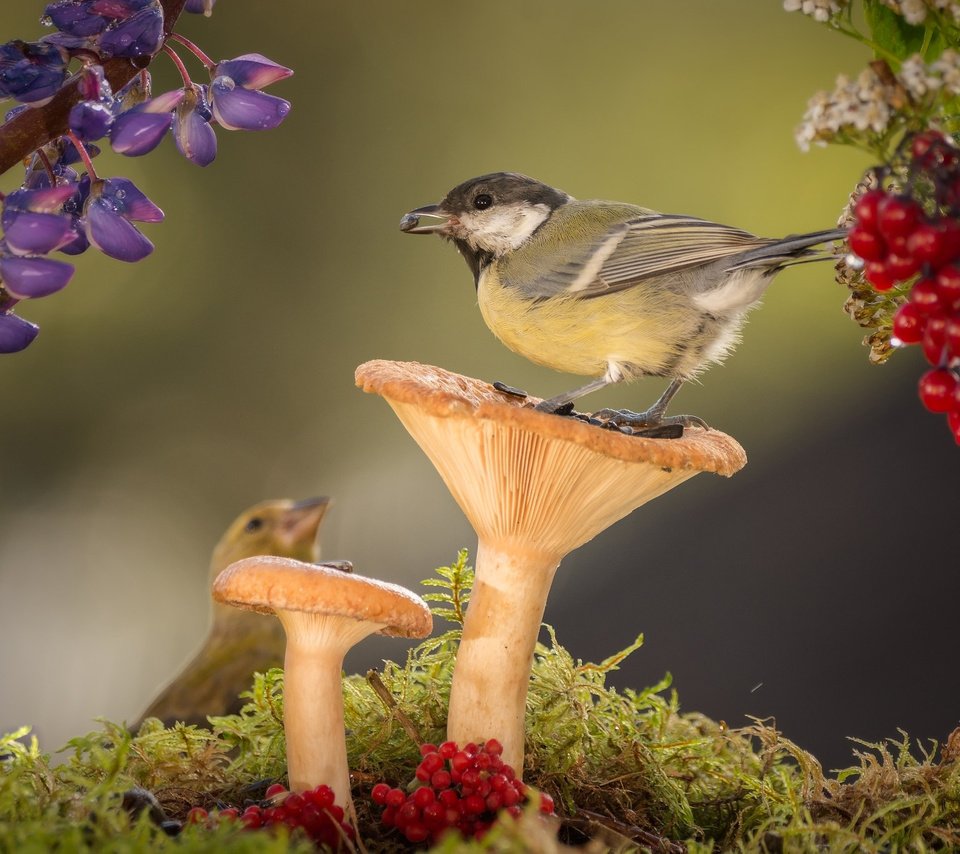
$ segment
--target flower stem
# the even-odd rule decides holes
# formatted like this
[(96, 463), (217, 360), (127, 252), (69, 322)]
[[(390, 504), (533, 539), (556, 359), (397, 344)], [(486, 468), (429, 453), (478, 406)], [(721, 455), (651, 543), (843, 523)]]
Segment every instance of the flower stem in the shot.
[(184, 64), (178, 54), (165, 42), (161, 47), (162, 51), (170, 57), (180, 74), (185, 88), (190, 88), (194, 85)]
[(68, 130), (66, 135), (74, 145), (78, 152), (84, 165), (86, 171), (92, 181), (98, 180), (98, 176), (89, 153), (84, 144), (76, 135), (72, 130)]
[(208, 55), (193, 42), (185, 37), (177, 33), (171, 33), (169, 39), (177, 42), (181, 44), (197, 57), (197, 58), (208, 70), (212, 70), (216, 65)]

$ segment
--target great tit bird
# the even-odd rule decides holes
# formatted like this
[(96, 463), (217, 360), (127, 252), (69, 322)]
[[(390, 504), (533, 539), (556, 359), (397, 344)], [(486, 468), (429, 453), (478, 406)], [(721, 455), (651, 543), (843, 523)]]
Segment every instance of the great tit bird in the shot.
[(574, 400), (612, 383), (651, 375), (669, 378), (669, 386), (653, 406), (641, 413), (603, 409), (594, 416), (636, 429), (679, 424), (705, 426), (701, 419), (687, 415), (665, 416), (665, 410), (682, 383), (724, 357), (736, 343), (746, 313), (757, 304), (775, 274), (790, 264), (832, 257), (816, 246), (845, 237), (845, 230), (828, 230), (776, 239), (761, 238), (745, 231), (684, 215), (670, 215), (629, 204), (596, 200), (582, 201), (522, 174), (499, 172), (476, 177), (453, 188), (440, 203), (417, 208), (404, 215), (399, 228), (408, 234), (435, 234), (454, 243), (474, 274), (480, 310), (488, 327), (509, 348), (537, 363), (560, 371), (594, 377), (587, 384), (537, 404), (545, 412), (570, 411)]
[[(238, 711), (242, 703), (238, 698), (239, 693), (251, 689), (252, 673), (283, 665), (285, 641), (282, 625), (275, 618), (214, 603), (212, 625), (202, 647), (182, 670), (152, 702), (142, 717), (158, 717), (167, 725), (180, 721), (190, 724), (205, 724), (207, 715), (222, 715)], [(330, 498), (318, 497), (295, 502), (288, 499), (264, 501), (247, 509), (233, 521), (214, 548), (209, 569), (210, 582), (231, 563), (246, 557), (272, 555), (312, 562), (319, 560), (318, 531), (329, 507)]]

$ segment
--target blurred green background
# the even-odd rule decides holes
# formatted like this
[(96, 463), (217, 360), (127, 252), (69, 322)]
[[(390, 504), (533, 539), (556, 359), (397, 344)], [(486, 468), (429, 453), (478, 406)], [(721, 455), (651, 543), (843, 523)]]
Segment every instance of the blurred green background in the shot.
[[(132, 720), (204, 635), (207, 616), (206, 564), (214, 542), (239, 510), (265, 497), (331, 495), (337, 502), (323, 530), (324, 555), (354, 560), (357, 571), (412, 585), (476, 540), (432, 468), (383, 402), (353, 388), (353, 370), (371, 357), (424, 361), (550, 396), (580, 381), (533, 366), (504, 349), (482, 324), (469, 271), (450, 246), (398, 232), (399, 217), (473, 175), (503, 169), (526, 172), (580, 197), (604, 197), (710, 218), (771, 236), (831, 227), (867, 161), (853, 150), (798, 151), (792, 137), (811, 95), (869, 59), (861, 48), (771, 1), (647, 0), (330, 3), (221, 0), (211, 20), (186, 15), (179, 29), (217, 59), (257, 50), (297, 72), (269, 90), (293, 101), (292, 114), (278, 131), (256, 135), (219, 131), (219, 158), (206, 170), (185, 162), (169, 140), (142, 160), (103, 154), (99, 170), (129, 177), (167, 212), (168, 221), (145, 229), (158, 248), (146, 262), (128, 265), (88, 252), (66, 291), (21, 308), (43, 331), (29, 351), (0, 360), (0, 730), (30, 722), (48, 751), (93, 725), (93, 716)], [(921, 359), (909, 352), (882, 369), (868, 367), (861, 332), (840, 311), (845, 295), (826, 265), (811, 265), (780, 276), (729, 362), (682, 391), (674, 410), (694, 412), (740, 439), (752, 461), (732, 482), (705, 475), (637, 513), (566, 560), (546, 615), (575, 656), (603, 658), (645, 631), (648, 644), (617, 674), (620, 684), (641, 686), (672, 670), (684, 705), (740, 725), (746, 714), (774, 715), (787, 733), (835, 764), (848, 754), (845, 735), (880, 738), (905, 725), (918, 736), (944, 737), (957, 722), (960, 694), (941, 664), (956, 635), (937, 635), (936, 601), (959, 592), (943, 535), (954, 517), (958, 454), (941, 420), (921, 412), (914, 390)], [(42, 4), (23, 0), (0, 8), (0, 40), (38, 37)], [(596, 395), (589, 405), (646, 406), (663, 388), (654, 380)], [(377, 640), (355, 652), (347, 665), (358, 669), (404, 653), (401, 641)], [(168, 61), (155, 62), (155, 92), (180, 85)]]

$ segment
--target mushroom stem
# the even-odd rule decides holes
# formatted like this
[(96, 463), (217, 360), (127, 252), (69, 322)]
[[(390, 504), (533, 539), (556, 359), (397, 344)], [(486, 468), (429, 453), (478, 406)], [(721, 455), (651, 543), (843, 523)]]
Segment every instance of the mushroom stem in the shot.
[(351, 802), (351, 786), (344, 734), (344, 717), (341, 679), (345, 653), (356, 642), (381, 628), (380, 624), (354, 620), (346, 621), (301, 612), (281, 611), (279, 615), (287, 635), (284, 670), (284, 722), (290, 792), (302, 792), (326, 783), (334, 791), (336, 802), (348, 812)]
[(451, 688), (447, 736), (461, 745), (495, 736), (503, 743), (503, 760), (521, 774), (524, 754), (524, 725), (526, 698), (533, 656), (550, 587), (560, 559), (527, 546), (504, 547), (480, 538), (476, 559), (476, 578), (466, 615)]

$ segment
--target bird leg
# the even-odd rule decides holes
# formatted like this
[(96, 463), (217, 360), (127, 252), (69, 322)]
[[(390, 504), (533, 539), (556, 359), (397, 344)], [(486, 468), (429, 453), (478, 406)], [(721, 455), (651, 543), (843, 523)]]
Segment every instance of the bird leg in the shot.
[(697, 416), (687, 415), (664, 416), (665, 411), (668, 405), (683, 383), (683, 379), (675, 378), (656, 402), (645, 411), (639, 413), (626, 410), (603, 409), (594, 413), (593, 417), (621, 427), (627, 426), (633, 429), (675, 425), (708, 428), (707, 424)]
[(604, 387), (613, 381), (605, 376), (593, 380), (583, 386), (568, 392), (540, 402), (534, 407), (538, 411), (553, 414), (569, 414), (572, 409), (572, 405), (578, 398)]

